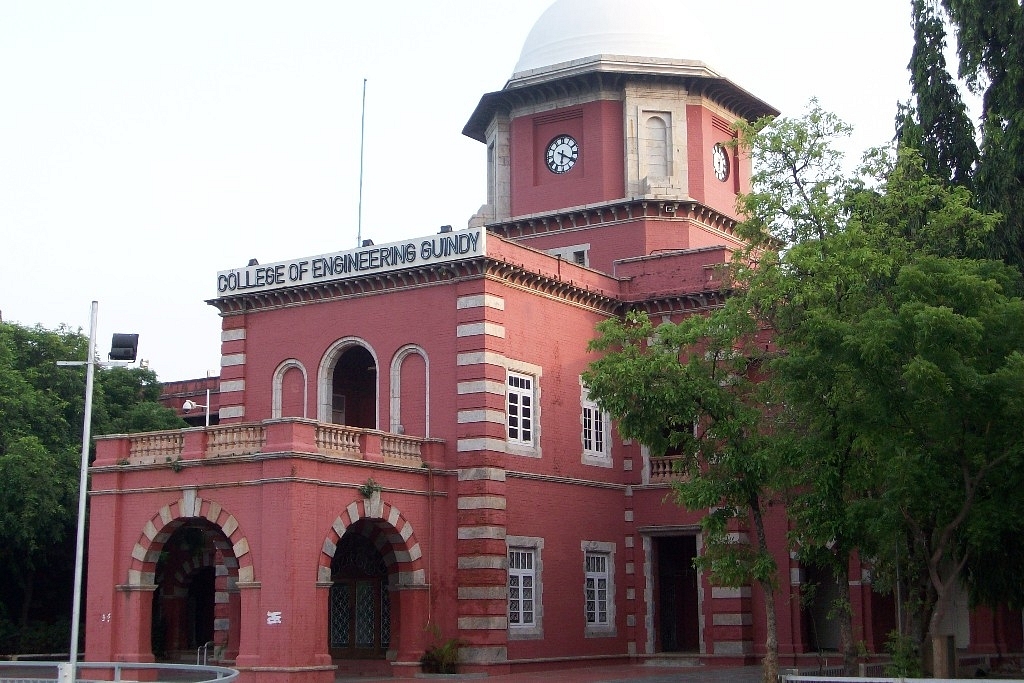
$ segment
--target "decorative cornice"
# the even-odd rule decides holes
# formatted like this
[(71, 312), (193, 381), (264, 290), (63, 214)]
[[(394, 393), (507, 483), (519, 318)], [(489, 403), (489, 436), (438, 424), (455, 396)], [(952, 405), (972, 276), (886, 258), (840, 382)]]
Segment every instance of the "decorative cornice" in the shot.
[(601, 204), (573, 207), (554, 212), (521, 216), (486, 225), (488, 231), (513, 240), (555, 232), (574, 230), (620, 224), (640, 220), (675, 220), (696, 222), (713, 232), (729, 237), (738, 244), (741, 240), (736, 234), (737, 221), (699, 202), (689, 199), (672, 199), (640, 197), (620, 200)]
[[(440, 264), (425, 265), (387, 273), (269, 291), (239, 294), (206, 301), (226, 316), (383, 294), (411, 289), (442, 285), (485, 277), (524, 291), (528, 291), (574, 306), (609, 316), (623, 316), (627, 310), (640, 309), (652, 314), (663, 314), (704, 311), (721, 306), (727, 293), (712, 290), (688, 293), (675, 291), (651, 293), (636, 297), (624, 297), (615, 291), (597, 289), (553, 275), (532, 270), (521, 264), (489, 256), (484, 256)], [(589, 209), (575, 212), (594, 225), (593, 216), (604, 216), (610, 221), (620, 222), (632, 219), (657, 217), (666, 213), (665, 202), (636, 201), (597, 210)], [(559, 229), (558, 222), (563, 216), (571, 223), (574, 219), (567, 213), (550, 217), (530, 227), (544, 226), (532, 234)], [(700, 205), (691, 202), (677, 203), (681, 207), (693, 204), (689, 209), (683, 208), (674, 212), (697, 215)], [(523, 223), (510, 224), (521, 232)], [(721, 216), (714, 212), (707, 212), (710, 217)], [(500, 234), (500, 225), (494, 230)]]
[(332, 300), (358, 297), (446, 283), (458, 279), (467, 279), (481, 276), (483, 267), (482, 259), (478, 257), (451, 262), (419, 266), (378, 274), (262, 292), (241, 294), (207, 300), (209, 304), (219, 309), (222, 314), (236, 314), (252, 311), (295, 306)]
[(522, 107), (536, 107), (554, 103), (595, 99), (620, 99), (626, 83), (665, 83), (680, 87), (690, 94), (703, 97), (751, 122), (765, 115), (779, 115), (777, 110), (700, 62), (689, 60), (655, 60), (603, 55), (592, 57), (522, 74), (507, 83), (503, 90), (484, 95), (463, 130), (463, 134), (484, 143), (486, 130), (494, 116), (500, 113), (507, 114)]
[(607, 315), (617, 315), (622, 302), (614, 293), (599, 291), (567, 281), (529, 270), (523, 266), (511, 262), (487, 259), (486, 275), (490, 278), (519, 289), (534, 292), (575, 306), (597, 311)]

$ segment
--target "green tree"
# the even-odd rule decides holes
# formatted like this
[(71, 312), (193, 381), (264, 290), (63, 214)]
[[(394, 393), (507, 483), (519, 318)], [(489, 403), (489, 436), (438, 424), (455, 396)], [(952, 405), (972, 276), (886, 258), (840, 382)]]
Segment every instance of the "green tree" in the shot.
[(654, 458), (672, 452), (684, 456), (677, 464), (673, 490), (677, 501), (691, 511), (702, 511), (703, 551), (694, 564), (708, 571), (712, 583), (737, 588), (756, 582), (764, 594), (767, 623), (764, 681), (774, 683), (778, 677), (778, 648), (775, 601), (777, 570), (764, 523), (772, 497), (772, 460), (762, 428), (761, 385), (755, 381), (760, 360), (752, 318), (739, 308), (729, 305), (710, 314), (655, 326), (645, 314), (632, 311), (624, 320), (612, 319), (598, 325), (600, 336), (591, 343), (591, 349), (604, 353), (583, 376), (591, 397), (618, 420), (619, 433), (647, 444)]
[[(859, 177), (844, 178), (832, 143), (848, 129), (814, 104), (804, 119), (761, 122), (742, 131), (758, 169), (740, 206), (748, 218), (737, 228), (749, 246), (731, 260), (731, 297), (720, 311), (655, 328), (641, 315), (602, 324), (592, 348), (605, 354), (585, 377), (592, 394), (619, 422), (621, 433), (648, 444), (655, 455), (673, 447), (686, 456), (677, 499), (692, 510), (721, 509), (703, 520), (712, 543), (700, 560), (722, 582), (760, 581), (770, 602), (774, 568), (768, 546), (756, 532), (767, 501), (784, 494), (792, 532), (790, 541), (802, 562), (830, 569), (841, 589), (849, 584), (848, 570), (854, 553), (871, 562), (883, 581), (899, 561), (903, 576), (918, 580), (911, 588), (919, 643), (939, 640), (942, 618), (971, 558), (998, 550), (999, 540), (1019, 530), (1024, 513), (1019, 504), (999, 504), (1009, 487), (1020, 485), (1024, 435), (1019, 434), (1024, 323), (1017, 271), (999, 262), (971, 258), (991, 232), (999, 216), (978, 211), (968, 190), (928, 176), (923, 158), (911, 149), (871, 154)], [(840, 622), (846, 658), (854, 655), (848, 594), (842, 594), (831, 612)], [(736, 543), (739, 519), (756, 533), (747, 546)], [(774, 646), (773, 605), (769, 602), (768, 651)]]
[(919, 150), (924, 160), (926, 170), (931, 177), (970, 188), (979, 155), (974, 128), (956, 82), (948, 70), (945, 57), (946, 39), (945, 25), (937, 7), (929, 0), (912, 0), (915, 43), (910, 62), (908, 66), (916, 105), (902, 107), (897, 118), (901, 144)]
[[(843, 130), (814, 108), (806, 119), (748, 131), (754, 154), (777, 179), (773, 186), (754, 178), (754, 192), (744, 199), (744, 236), (763, 252), (751, 269), (740, 260), (736, 293), (783, 351), (766, 364), (766, 382), (776, 385), (769, 394), (782, 402), (773, 408), (772, 438), (782, 471), (790, 472), (788, 508), (800, 559), (830, 567), (843, 587), (851, 553), (882, 560), (892, 557), (895, 539), (905, 542), (902, 552), (905, 574), (917, 577), (918, 637), (927, 641), (941, 636), (938, 630), (966, 562), (1018, 528), (1022, 511), (997, 504), (1005, 481), (1019, 481), (1021, 440), (1016, 405), (995, 387), (1015, 391), (1023, 325), (1015, 271), (996, 262), (970, 259), (992, 230), (998, 217), (975, 210), (968, 190), (933, 179), (925, 171), (926, 161), (909, 149), (892, 159), (881, 153), (871, 157), (869, 177), (845, 183), (832, 172), (828, 153), (813, 146)], [(842, 618), (845, 649), (848, 607), (838, 604), (833, 612)]]
[[(13, 629), (0, 625), (0, 632), (10, 636), (0, 644), (0, 651), (41, 646), (33, 637), (42, 621), (69, 623), (71, 602), (70, 569), (73, 565), (85, 384), (83, 368), (57, 367), (57, 360), (85, 360), (88, 338), (63, 326), (55, 330), (0, 323), (0, 572), (9, 579), (0, 589), (0, 614), (14, 621)], [(92, 433), (122, 433), (182, 427), (186, 424), (156, 402), (160, 389), (155, 375), (149, 370), (123, 368), (97, 371), (94, 389)]]
[(49, 561), (61, 559), (61, 543), (68, 534), (73, 535), (77, 508), (78, 460), (73, 451), (51, 452), (34, 436), (18, 438), (0, 459), (0, 521), (0, 562), (4, 567), (4, 575), (15, 584), (22, 597), (16, 623), (23, 629), (28, 626), (36, 581), (46, 569)]
[[(722, 310), (653, 328), (647, 319), (635, 316), (603, 324), (591, 348), (605, 353), (586, 378), (591, 395), (618, 420), (620, 433), (648, 444), (653, 456), (673, 447), (686, 455), (683, 480), (674, 484), (677, 500), (691, 510), (713, 510), (702, 522), (706, 535), (700, 564), (709, 569), (713, 581), (734, 587), (758, 581), (767, 602), (765, 680), (775, 680), (777, 665), (774, 595), (777, 572), (772, 552), (785, 554), (787, 547), (770, 548), (763, 524), (768, 505), (786, 491), (799, 524), (793, 538), (805, 562), (815, 561), (845, 578), (854, 542), (852, 536), (838, 525), (844, 497), (833, 497), (836, 468), (818, 467), (830, 450), (842, 462), (854, 459), (848, 444), (837, 446), (823, 426), (824, 437), (803, 428), (795, 406), (783, 399), (792, 389), (773, 379), (776, 353), (764, 332), (781, 333), (801, 323), (804, 309), (830, 299), (828, 262), (823, 262), (823, 246), (845, 226), (843, 199), (851, 190), (832, 142), (850, 131), (846, 125), (814, 104), (803, 119), (764, 120), (742, 128), (742, 139), (756, 166), (751, 192), (739, 204), (747, 219), (738, 228), (748, 247), (734, 257), (729, 274), (733, 295)], [(834, 612), (843, 619), (844, 650), (854, 656), (849, 596)], [(735, 533), (740, 526), (754, 530), (753, 539)], [(820, 384), (809, 388), (813, 395), (822, 390)]]
[[(986, 238), (984, 255), (1024, 269), (1024, 89), (1024, 8), (1018, 0), (941, 0), (941, 16), (935, 2), (913, 0), (915, 20), (915, 48), (911, 66), (913, 91), (925, 135), (920, 139), (908, 138), (905, 142), (920, 149), (926, 159), (946, 159), (945, 165), (958, 171), (970, 157), (973, 129), (968, 133), (961, 99), (947, 76), (939, 72), (945, 68), (941, 52), (944, 42), (943, 18), (955, 29), (960, 76), (971, 91), (983, 97), (980, 121), (980, 153), (972, 173), (971, 185), (980, 208), (1000, 213), (1003, 219)], [(956, 183), (966, 183), (959, 173), (951, 177)], [(947, 178), (930, 167), (937, 177)]]

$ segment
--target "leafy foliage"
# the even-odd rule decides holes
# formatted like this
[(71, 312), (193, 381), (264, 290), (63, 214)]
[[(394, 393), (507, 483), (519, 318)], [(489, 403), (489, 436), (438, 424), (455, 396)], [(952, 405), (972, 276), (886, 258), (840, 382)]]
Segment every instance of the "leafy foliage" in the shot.
[(912, 0), (915, 44), (909, 66), (912, 89), (916, 96), (916, 106), (906, 105), (902, 107), (898, 119), (901, 143), (920, 151), (928, 174), (935, 178), (960, 186), (971, 187), (974, 169), (979, 157), (974, 128), (956, 83), (948, 70), (945, 57), (946, 37), (945, 25), (934, 4), (928, 0)]
[[(1008, 586), (970, 564), (971, 558), (997, 553), (1002, 541), (1019, 530), (1024, 511), (1009, 492), (1021, 484), (1024, 438), (1019, 429), (1024, 391), (1024, 310), (1019, 273), (1001, 262), (974, 258), (999, 224), (999, 216), (979, 210), (968, 189), (928, 175), (928, 161), (912, 149), (877, 150), (867, 155), (860, 175), (845, 178), (831, 143), (848, 131), (845, 125), (813, 104), (804, 119), (757, 122), (741, 134), (759, 169), (740, 207), (749, 218), (737, 228), (750, 247), (734, 256), (730, 271), (731, 298), (719, 311), (657, 326), (638, 313), (602, 324), (592, 348), (603, 353), (585, 377), (592, 396), (619, 421), (621, 434), (647, 444), (655, 455), (670, 449), (683, 455), (676, 498), (690, 510), (704, 510), (705, 551), (698, 561), (721, 583), (761, 582), (770, 601), (776, 554), (795, 549), (803, 563), (829, 569), (843, 590), (853, 555), (872, 560), (880, 583), (891, 582), (898, 563), (917, 625), (913, 645), (936, 633), (965, 567), (976, 598), (992, 598)], [(784, 497), (791, 527), (790, 548), (770, 548), (760, 535), (767, 502)], [(834, 606), (848, 663), (856, 655), (847, 594)], [(745, 543), (740, 530), (753, 530), (756, 537)], [(769, 652), (773, 634), (769, 607)]]
[[(63, 326), (55, 331), (0, 322), (0, 571), (8, 580), (0, 589), (0, 632), (9, 634), (0, 643), (0, 650), (39, 649), (39, 638), (48, 638), (68, 623), (71, 608), (70, 569), (74, 564), (74, 532), (76, 524), (85, 384), (83, 369), (57, 367), (57, 360), (85, 360), (89, 339)], [(154, 373), (147, 369), (98, 370), (94, 384), (92, 433), (96, 434), (121, 433), (185, 427), (185, 423), (156, 402), (161, 388)], [(64, 636), (55, 642), (66, 648), (68, 628)]]
[(452, 638), (442, 639), (439, 627), (431, 623), (427, 628), (433, 635), (433, 643), (427, 647), (420, 659), (421, 668), (424, 673), (447, 674), (457, 674), (461, 649), (467, 644), (458, 638)]
[[(1019, 268), (1024, 267), (1024, 115), (1024, 8), (1018, 0), (942, 0), (938, 3), (914, 0), (915, 47), (910, 66), (917, 111), (904, 110), (904, 143), (921, 150), (932, 174), (941, 179), (973, 188), (979, 208), (1001, 214), (1002, 219), (987, 237), (982, 255), (1000, 259)], [(944, 18), (955, 28), (960, 77), (971, 91), (982, 96), (982, 110), (979, 123), (980, 145), (975, 144), (975, 127), (970, 125), (958, 91), (946, 69), (942, 49), (945, 43)]]

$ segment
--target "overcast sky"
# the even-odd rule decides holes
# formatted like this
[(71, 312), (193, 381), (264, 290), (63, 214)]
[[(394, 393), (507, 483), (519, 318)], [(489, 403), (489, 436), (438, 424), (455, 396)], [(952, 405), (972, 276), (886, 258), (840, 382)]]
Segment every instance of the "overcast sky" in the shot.
[[(380, 243), (435, 233), (443, 223), (461, 228), (485, 200), (485, 146), (460, 135), (481, 94), (501, 89), (510, 77), (529, 29), (552, 0), (445, 0), (441, 2), (258, 1), (0, 0), (0, 312), (4, 321), (88, 329), (90, 300), (99, 300), (99, 351), (105, 355), (112, 332), (140, 332), (140, 353), (164, 381), (219, 373), (220, 317), (205, 301), (216, 296), (216, 272), (245, 265), (250, 258), (272, 262), (354, 248), (357, 234), (360, 126), (363, 79), (367, 79), (362, 236)], [(704, 0), (707, 10), (691, 0), (665, 0), (693, 4), (693, 23), (681, 31), (713, 36), (717, 53), (693, 55), (789, 115), (799, 115), (812, 95), (857, 128), (848, 148), (855, 154), (891, 139), (896, 103), (909, 97), (906, 67), (911, 47), (908, 0), (863, 0), (857, 4), (806, 0)]]

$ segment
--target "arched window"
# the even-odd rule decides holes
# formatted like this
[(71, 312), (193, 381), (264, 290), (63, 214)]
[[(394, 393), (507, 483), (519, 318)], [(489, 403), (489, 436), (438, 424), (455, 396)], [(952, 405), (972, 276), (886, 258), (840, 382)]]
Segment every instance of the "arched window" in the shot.
[(280, 364), (274, 372), (272, 386), (272, 418), (291, 417), (308, 417), (307, 408), (307, 375), (306, 370), (302, 363), (295, 359), (288, 359)]
[(421, 347), (409, 344), (399, 349), (392, 360), (390, 376), (391, 381), (390, 426), (392, 432), (429, 437), (429, 361), (426, 353)]
[(366, 343), (356, 338), (346, 338), (334, 343), (324, 355), (318, 375), (318, 421), (376, 430), (378, 422), (377, 377), (378, 362), (375, 355)]

